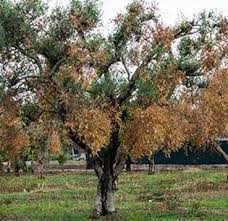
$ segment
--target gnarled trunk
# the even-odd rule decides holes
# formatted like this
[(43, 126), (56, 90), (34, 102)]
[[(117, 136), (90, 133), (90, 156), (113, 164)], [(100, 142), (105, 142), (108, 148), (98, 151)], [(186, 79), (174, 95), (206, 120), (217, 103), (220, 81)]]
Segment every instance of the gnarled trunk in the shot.
[(110, 155), (103, 161), (99, 160), (101, 159), (94, 160), (94, 168), (98, 178), (97, 192), (96, 199), (96, 213), (95, 215), (96, 217), (116, 214), (115, 201), (114, 197), (114, 193), (117, 189), (117, 182), (118, 176), (124, 167), (126, 160), (126, 156), (124, 155), (120, 156), (116, 162), (114, 164), (113, 156), (113, 152), (110, 152)]
[(112, 174), (101, 175), (103, 176), (100, 178), (99, 178), (97, 187), (96, 206), (96, 212), (100, 215), (105, 215), (112, 214), (115, 212), (114, 199), (114, 192), (113, 185), (114, 181), (112, 176), (110, 175)]

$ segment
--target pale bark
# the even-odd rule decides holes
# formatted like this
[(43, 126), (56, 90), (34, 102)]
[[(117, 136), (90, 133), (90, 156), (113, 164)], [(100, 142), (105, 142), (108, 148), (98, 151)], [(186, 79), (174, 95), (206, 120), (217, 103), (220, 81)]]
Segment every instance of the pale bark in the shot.
[(111, 176), (103, 175), (98, 181), (97, 191), (96, 202), (96, 208), (97, 214), (101, 215), (105, 215), (114, 213), (115, 211), (114, 199), (113, 180)]
[(223, 156), (227, 163), (228, 163), (228, 156), (224, 150), (223, 150), (219, 144), (215, 144), (215, 147), (218, 152)]
[(11, 163), (12, 162), (8, 161), (7, 166), (7, 173), (10, 173), (11, 169)]
[(101, 183), (99, 180), (97, 187), (96, 203), (96, 211), (98, 215), (101, 215), (103, 210), (102, 203), (102, 198), (101, 187)]

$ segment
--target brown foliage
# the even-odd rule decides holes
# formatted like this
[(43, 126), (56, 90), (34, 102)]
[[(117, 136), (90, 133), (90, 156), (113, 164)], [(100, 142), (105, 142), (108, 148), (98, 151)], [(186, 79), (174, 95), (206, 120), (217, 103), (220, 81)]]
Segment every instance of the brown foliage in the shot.
[(49, 139), (49, 143), (51, 151), (55, 154), (60, 153), (61, 151), (61, 142), (59, 134), (55, 131), (51, 134), (51, 135)]
[(123, 130), (123, 147), (128, 153), (128, 151), (132, 154), (138, 156), (145, 154), (151, 155), (159, 150), (163, 149), (167, 154), (180, 148), (184, 143), (186, 139), (186, 133), (185, 128), (187, 124), (184, 120), (176, 107), (172, 105), (167, 105), (161, 106), (157, 105), (153, 105), (144, 110), (142, 109), (137, 109), (133, 114), (132, 120), (128, 123), (126, 125)]
[(1, 148), (9, 153), (11, 157), (14, 157), (25, 149), (28, 145), (28, 138), (23, 127), (23, 125), (20, 117), (18, 116), (19, 108), (16, 103), (11, 98), (7, 98), (1, 103), (0, 110), (0, 146)]
[(209, 142), (213, 142), (220, 137), (224, 137), (228, 136), (228, 69), (222, 69), (212, 76), (208, 88), (203, 91), (197, 101), (196, 108), (193, 112), (194, 112), (193, 118), (194, 118), (192, 126), (192, 130), (190, 135), (193, 142), (200, 146), (204, 145)]
[(111, 122), (110, 118), (108, 114), (95, 107), (91, 107), (87, 108), (85, 107), (73, 112), (68, 120), (67, 127), (69, 129), (73, 130), (86, 145), (90, 147), (93, 153), (95, 154), (103, 147), (108, 143), (110, 136), (111, 131), (112, 129)]

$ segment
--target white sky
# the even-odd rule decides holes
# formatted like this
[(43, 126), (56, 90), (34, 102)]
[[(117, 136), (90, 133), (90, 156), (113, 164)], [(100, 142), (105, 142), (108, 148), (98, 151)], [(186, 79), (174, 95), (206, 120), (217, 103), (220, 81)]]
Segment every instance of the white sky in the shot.
[[(172, 24), (180, 18), (181, 14), (189, 18), (193, 17), (196, 13), (201, 11), (205, 9), (210, 11), (211, 9), (216, 10), (220, 12), (228, 17), (228, 0), (157, 0), (157, 1), (163, 21), (168, 24)], [(110, 20), (114, 18), (119, 12), (124, 11), (125, 7), (133, 0), (101, 0), (103, 3), (103, 23), (105, 26), (109, 24)], [(66, 5), (70, 0), (49, 0), (51, 3), (51, 5), (60, 4)], [(155, 2), (151, 0), (147, 0), (147, 2)]]
[[(158, 6), (160, 10), (161, 15), (165, 22), (171, 24), (175, 22), (182, 13), (185, 17), (191, 17), (198, 12), (199, 12), (205, 9), (209, 10), (211, 9), (215, 9), (219, 12), (221, 12), (225, 15), (228, 16), (228, 0), (157, 0)], [(132, 1), (128, 0), (104, 0), (104, 8), (103, 6), (104, 12), (104, 17), (105, 21), (107, 21), (118, 13), (118, 11), (123, 10), (126, 6), (126, 5)]]

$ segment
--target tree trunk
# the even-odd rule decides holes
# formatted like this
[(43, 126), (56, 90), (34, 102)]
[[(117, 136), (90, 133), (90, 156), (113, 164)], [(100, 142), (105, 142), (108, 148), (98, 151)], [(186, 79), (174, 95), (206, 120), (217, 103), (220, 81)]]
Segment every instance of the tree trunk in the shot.
[(94, 169), (94, 164), (92, 154), (86, 153), (86, 169)]
[(10, 173), (11, 171), (11, 163), (12, 162), (8, 161), (7, 166), (7, 173)]
[(45, 161), (44, 163), (45, 159), (45, 138), (43, 137), (41, 137), (39, 143), (40, 146), (38, 155), (38, 164), (37, 168), (38, 172), (38, 178), (42, 179), (43, 177), (44, 179), (44, 165)]
[(117, 219), (118, 215), (116, 212), (114, 196), (114, 193), (117, 189), (116, 183), (118, 179), (118, 176), (123, 169), (125, 165), (126, 160), (126, 156), (121, 156), (118, 162), (117, 162), (114, 167), (112, 163), (110, 165), (110, 158), (107, 158), (104, 163), (104, 161), (94, 160), (94, 168), (98, 178), (97, 192), (96, 199), (96, 207), (95, 214), (93, 214), (93, 218), (98, 218), (101, 216), (112, 215), (114, 215)]
[(149, 159), (149, 167), (148, 174), (154, 174), (155, 172), (155, 164), (154, 155), (151, 155)]
[(126, 171), (131, 171), (131, 158), (128, 154), (126, 162)]
[(34, 171), (34, 154), (32, 150), (31, 152), (31, 172), (33, 175)]
[(96, 212), (100, 215), (104, 216), (109, 214), (113, 214), (115, 212), (114, 199), (114, 194), (113, 183), (114, 183), (113, 179), (111, 175), (103, 175), (98, 181), (97, 191), (96, 202)]
[(18, 158), (14, 159), (14, 163), (13, 161), (14, 167), (14, 172), (15, 176), (19, 176), (20, 175), (19, 170), (20, 172), (20, 167)]
[(96, 199), (96, 206), (95, 213), (92, 218), (97, 218), (101, 216), (111, 215), (111, 216), (115, 215), (116, 216), (117, 215), (115, 206), (114, 201), (114, 193), (117, 189), (117, 183), (118, 176), (124, 167), (126, 161), (125, 157), (120, 158), (118, 162), (115, 165), (113, 162), (113, 152), (110, 152), (110, 156), (109, 154), (108, 157), (103, 160), (102, 161), (99, 157), (94, 159), (94, 168), (98, 178), (97, 192)]

